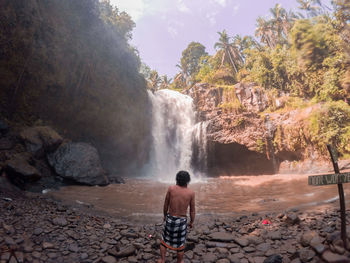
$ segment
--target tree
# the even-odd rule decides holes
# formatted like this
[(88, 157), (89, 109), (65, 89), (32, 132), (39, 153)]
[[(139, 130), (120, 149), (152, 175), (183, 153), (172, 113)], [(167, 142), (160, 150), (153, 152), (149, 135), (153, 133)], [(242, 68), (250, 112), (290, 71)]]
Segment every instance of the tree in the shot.
[(236, 73), (237, 73), (239, 68), (243, 65), (243, 59), (238, 46), (234, 43), (230, 43), (230, 37), (227, 35), (226, 30), (221, 31), (223, 32), (218, 32), (219, 36), (220, 36), (219, 41), (214, 44), (214, 48), (217, 49), (222, 52), (222, 57), (221, 66), (223, 66), (226, 61), (232, 66)]
[[(321, 14), (322, 12), (321, 5), (322, 7), (321, 1), (319, 0), (297, 0), (300, 6), (298, 8), (302, 10), (307, 12), (307, 16), (308, 18), (317, 16)], [(299, 14), (302, 18), (304, 17), (303, 15), (299, 13)]]
[(100, 3), (99, 7), (100, 11), (100, 16), (103, 21), (117, 32), (123, 36), (126, 40), (130, 40), (132, 37), (132, 31), (135, 26), (135, 24), (130, 15), (125, 12), (119, 12), (118, 8), (114, 7), (110, 4), (110, 0), (102, 0)]
[(165, 89), (169, 87), (171, 83), (171, 79), (172, 81), (171, 77), (170, 80), (167, 75), (163, 75), (161, 78), (160, 89)]
[(255, 32), (255, 36), (258, 37), (259, 37), (261, 42), (266, 44), (268, 47), (273, 48), (276, 46), (276, 38), (274, 34), (270, 23), (263, 18), (262, 17), (258, 17), (257, 22), (257, 26)]
[(158, 72), (156, 70), (152, 70), (150, 74), (150, 76), (148, 80), (148, 88), (153, 92), (157, 91), (159, 87), (160, 81), (161, 83), (161, 78), (159, 76)]
[(188, 76), (190, 81), (193, 82), (195, 81), (195, 77), (198, 72), (199, 72), (199, 68), (200, 58), (205, 55), (207, 55), (207, 53), (204, 46), (198, 42), (191, 42), (187, 47), (182, 53), (182, 56), (180, 62), (180, 68), (183, 72), (185, 76)]

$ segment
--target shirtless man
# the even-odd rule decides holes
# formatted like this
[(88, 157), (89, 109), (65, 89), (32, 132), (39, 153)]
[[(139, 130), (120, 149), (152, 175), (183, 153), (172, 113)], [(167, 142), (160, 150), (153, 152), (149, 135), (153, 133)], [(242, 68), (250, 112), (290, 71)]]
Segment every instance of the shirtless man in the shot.
[(188, 225), (192, 229), (195, 216), (195, 193), (190, 189), (186, 187), (190, 181), (190, 176), (188, 172), (184, 171), (179, 171), (176, 176), (176, 185), (169, 187), (166, 196), (164, 204), (164, 211), (163, 209), (165, 225), (160, 247), (161, 260), (160, 258), (157, 263), (164, 263), (167, 248), (177, 251), (177, 263), (183, 263), (183, 259), (187, 230), (187, 210), (190, 206), (190, 221)]

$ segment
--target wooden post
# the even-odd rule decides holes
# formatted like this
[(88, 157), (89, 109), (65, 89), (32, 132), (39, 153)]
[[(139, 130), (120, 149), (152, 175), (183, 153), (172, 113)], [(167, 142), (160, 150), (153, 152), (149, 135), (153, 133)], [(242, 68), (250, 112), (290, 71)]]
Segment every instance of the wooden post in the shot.
[[(338, 189), (340, 206), (341, 220), (341, 237), (343, 241), (344, 247), (346, 250), (347, 248), (347, 242), (346, 223), (346, 214), (345, 203), (344, 192), (342, 183), (338, 183)], [(338, 165), (338, 161), (337, 152), (330, 146), (332, 145), (327, 145), (327, 148), (330, 154), (335, 174), (339, 174), (340, 173)]]

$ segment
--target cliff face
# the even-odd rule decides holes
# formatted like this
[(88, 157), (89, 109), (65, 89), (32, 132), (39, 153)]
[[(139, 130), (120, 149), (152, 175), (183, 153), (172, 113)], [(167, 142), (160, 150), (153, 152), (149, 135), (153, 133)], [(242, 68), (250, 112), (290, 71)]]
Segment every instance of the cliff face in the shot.
[(208, 172), (213, 175), (222, 174), (270, 174), (275, 172), (276, 166), (274, 156), (266, 155), (265, 149), (262, 149), (262, 145), (269, 139), (269, 123), (263, 120), (258, 113), (266, 107), (267, 99), (260, 89), (251, 85), (236, 85), (235, 87), (219, 86), (213, 86), (206, 84), (197, 84), (187, 91), (188, 95), (193, 97), (199, 121), (207, 121), (208, 157)]
[[(311, 119), (315, 112), (321, 112), (325, 106), (321, 103), (290, 110), (279, 110), (272, 112), (263, 111), (272, 103), (277, 109), (285, 106), (286, 97), (269, 96), (267, 91), (253, 84), (239, 84), (232, 86), (217, 86), (206, 84), (197, 84), (186, 92), (193, 97), (195, 106), (198, 113), (198, 121), (207, 121), (208, 157), (208, 166), (209, 174), (268, 174), (282, 172), (288, 173), (293, 172), (319, 172), (331, 169), (327, 153), (321, 151), (323, 145), (318, 145), (314, 137), (319, 135), (313, 133)], [(342, 161), (341, 166), (348, 167), (350, 162)]]
[(148, 158), (150, 143), (151, 105), (148, 98), (145, 80), (138, 72), (139, 60), (127, 42), (127, 37), (111, 25), (103, 21), (99, 4), (97, 0), (65, 0), (41, 1), (1, 0), (0, 16), (2, 17), (0, 31), (0, 116), (10, 122), (31, 125), (36, 124), (40, 119), (57, 129), (61, 134), (76, 141), (90, 142), (98, 149), (105, 167), (110, 171), (121, 175), (137, 173)]

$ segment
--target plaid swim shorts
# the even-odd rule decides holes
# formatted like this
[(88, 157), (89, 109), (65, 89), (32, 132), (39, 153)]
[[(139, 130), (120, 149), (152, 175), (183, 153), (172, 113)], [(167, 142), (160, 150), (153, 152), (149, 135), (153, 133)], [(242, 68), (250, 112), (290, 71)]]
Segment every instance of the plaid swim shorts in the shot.
[(187, 230), (187, 218), (185, 217), (180, 217), (172, 216), (168, 214), (166, 217), (163, 235), (162, 234), (162, 239), (161, 244), (166, 247), (170, 249), (180, 251), (184, 249), (186, 240)]

